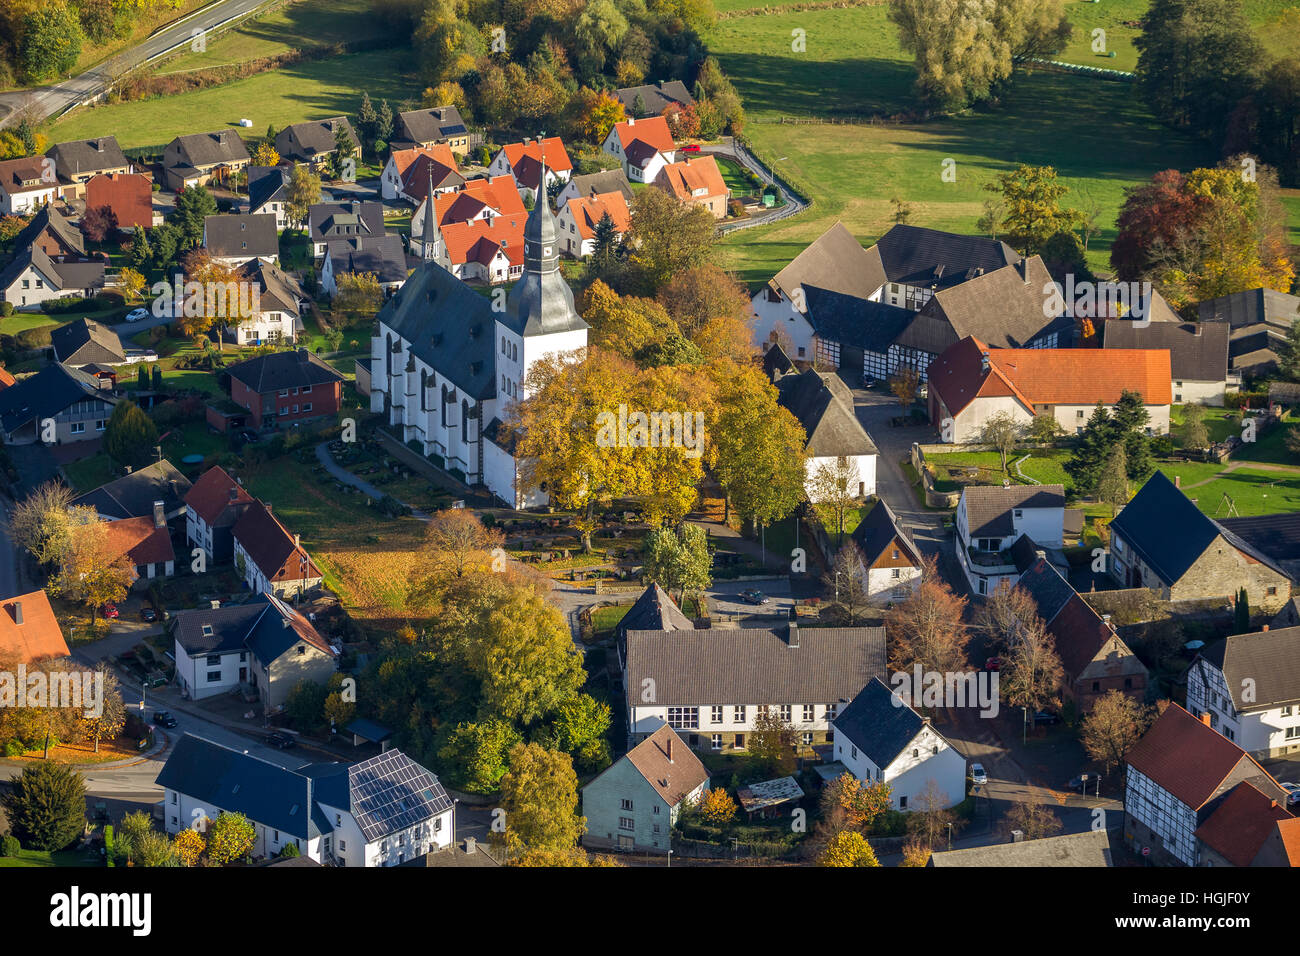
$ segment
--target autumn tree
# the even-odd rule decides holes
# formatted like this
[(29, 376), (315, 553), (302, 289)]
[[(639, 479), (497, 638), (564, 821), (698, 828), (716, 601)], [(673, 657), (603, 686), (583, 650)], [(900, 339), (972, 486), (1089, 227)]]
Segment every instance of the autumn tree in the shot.
[(1021, 164), (1014, 170), (999, 174), (995, 181), (986, 185), (986, 189), (999, 193), (1004, 204), (1003, 228), (1008, 242), (1025, 256), (1040, 252), (1050, 239), (1060, 233), (1075, 233), (1082, 224), (1082, 215), (1076, 210), (1062, 206), (1061, 201), (1070, 190), (1057, 180), (1056, 170), (1049, 166), (1030, 166)]
[(586, 819), (578, 814), (578, 779), (568, 755), (546, 749), (537, 744), (519, 743), (510, 751), (510, 770), (501, 778), (501, 808), (504, 812), (505, 831), (503, 841), (510, 858), (515, 859), (530, 850), (572, 851), (586, 829)]
[(28, 551), (41, 566), (50, 567), (61, 560), (68, 550), (71, 535), (69, 511), (74, 494), (67, 486), (57, 481), (49, 481), (39, 486), (15, 506), (10, 515), (10, 530), (14, 543)]
[(889, 784), (883, 781), (865, 783), (846, 771), (825, 785), (820, 796), (820, 818), (814, 836), (814, 842), (825, 844), (835, 835), (845, 831), (851, 831), (866, 834), (880, 816), (892, 808), (892, 790)]
[(838, 549), (831, 567), (823, 577), (823, 584), (832, 600), (822, 615), (829, 611), (837, 622), (850, 627), (859, 626), (872, 610), (871, 598), (863, 554), (855, 541), (850, 540)]
[(620, 101), (608, 92), (592, 93), (584, 105), (581, 124), (582, 135), (592, 143), (603, 143), (614, 125), (626, 119), (626, 113)]
[(912, 809), (908, 816), (907, 827), (909, 833), (917, 844), (933, 849), (947, 833), (950, 824), (956, 824), (955, 814), (948, 808), (953, 801), (950, 795), (941, 790), (935, 779), (929, 779), (923, 789), (912, 803)]
[(427, 597), (436, 580), (448, 575), (461, 579), (469, 570), (492, 570), (494, 557), (499, 550), (503, 556), (504, 536), (500, 530), (487, 527), (475, 512), (467, 509), (444, 509), (434, 513), (426, 525), (422, 544), (418, 552), (419, 558), (411, 571), (411, 586), (409, 596), (419, 604), (419, 597)]
[(890, 391), (898, 400), (904, 411), (910, 408), (915, 402), (919, 393), (921, 379), (920, 374), (913, 366), (903, 364), (899, 366), (889, 380)]
[(880, 865), (875, 853), (869, 843), (860, 833), (850, 830), (845, 830), (838, 833), (828, 841), (818, 860), (818, 865), (826, 867), (876, 867)]
[(1025, 712), (1024, 728), (1026, 733), (1031, 714), (1059, 701), (1059, 691), (1064, 675), (1062, 664), (1056, 652), (1054, 638), (1048, 633), (1041, 619), (1035, 615), (1024, 621), (1009, 649), (999, 673), (999, 686), (1003, 697), (1009, 705), (1022, 708)]
[(308, 167), (300, 164), (294, 166), (288, 182), (286, 196), (286, 214), (290, 222), (304, 229), (308, 218), (310, 207), (321, 201), (321, 178)]
[(1063, 825), (1059, 817), (1044, 804), (1025, 801), (1015, 801), (1002, 820), (1003, 831), (1009, 837), (1016, 831), (1020, 831), (1026, 841), (1051, 836), (1063, 830)]
[(1182, 442), (1183, 447), (1195, 450), (1201, 450), (1209, 446), (1209, 436), (1205, 421), (1205, 408), (1194, 401), (1183, 406)]
[(992, 446), (1000, 455), (1001, 468), (1004, 474), (1008, 474), (1008, 458), (1011, 452), (1015, 450), (1023, 437), (1024, 428), (1010, 412), (997, 412), (984, 421), (977, 440), (981, 444)]
[[(118, 552), (110, 541), (105, 522), (90, 520), (73, 525), (68, 548), (61, 557), (59, 570), (48, 580), (47, 591), (52, 595), (78, 600), (90, 609), (92, 627), (96, 621), (99, 608), (109, 602), (118, 602), (124, 599), (135, 578), (134, 568), (126, 554)], [(75, 512), (89, 509), (71, 509)]]
[[(219, 349), (224, 347), (223, 327), (235, 328), (251, 317), (251, 297), (241, 295), (242, 275), (237, 269), (209, 255), (205, 250), (197, 249), (184, 256), (184, 268), (189, 281), (198, 285), (194, 293), (185, 300), (184, 307), (176, 323), (180, 331), (187, 337), (206, 336), (215, 332)], [(250, 309), (244, 309), (246, 299)]]
[(126, 709), (115, 674), (101, 663), (97, 670), (103, 679), (101, 705), (97, 712), (89, 713), (83, 711), (80, 728), (85, 737), (93, 741), (95, 753), (99, 753), (100, 741), (105, 740), (112, 740), (124, 729), (126, 721)]
[(886, 617), (886, 629), (891, 638), (890, 665), (893, 671), (908, 671), (918, 664), (925, 670), (947, 673), (964, 669), (969, 635), (963, 616), (967, 601), (954, 593), (938, 574), (935, 556), (927, 556), (922, 559), (921, 580), (906, 600), (894, 606)]
[(263, 167), (274, 167), (278, 165), (281, 158), (273, 144), (269, 142), (258, 144), (252, 155), (251, 160), (252, 165)]
[(203, 834), (195, 829), (188, 827), (179, 831), (172, 841), (172, 849), (181, 865), (187, 867), (198, 866), (206, 849), (206, 841)]
[(1032, 622), (1039, 616), (1037, 603), (1029, 591), (1009, 580), (1002, 580), (975, 613), (975, 627), (987, 634), (989, 648), (998, 653), (1006, 653), (1015, 645), (1028, 622)]
[(923, 868), (927, 866), (931, 857), (930, 849), (915, 841), (910, 841), (903, 847), (902, 858), (897, 866), (909, 868)]
[(586, 773), (598, 772), (608, 767), (611, 761), (608, 733), (612, 724), (612, 712), (609, 704), (594, 698), (589, 694), (580, 693), (561, 704), (555, 712), (552, 725), (556, 747), (573, 757), (576, 768)]
[(839, 456), (832, 462), (822, 462), (814, 470), (808, 485), (808, 495), (824, 526), (836, 532), (839, 541), (843, 539), (845, 521), (850, 511), (858, 506), (858, 495), (861, 476), (855, 460), (847, 456)]
[(761, 705), (748, 740), (747, 763), (754, 774), (762, 778), (787, 776), (793, 772), (796, 764), (796, 734), (794, 728), (782, 721), (778, 714), (765, 705)]
[(1097, 483), (1097, 496), (1100, 501), (1110, 505), (1113, 516), (1128, 500), (1129, 492), (1126, 449), (1123, 443), (1116, 443), (1102, 464)]
[(656, 297), (676, 323), (683, 334), (693, 339), (713, 320), (725, 319), (741, 327), (741, 335), (748, 340), (752, 316), (750, 297), (744, 287), (732, 276), (713, 263), (706, 262), (674, 275), (659, 289)]
[(717, 787), (708, 791), (699, 804), (699, 811), (704, 820), (715, 826), (724, 827), (731, 823), (737, 814), (737, 804), (724, 788)]
[(224, 866), (242, 859), (250, 853), (256, 841), (255, 825), (243, 814), (222, 811), (209, 826), (206, 835), (206, 849), (208, 858), (211, 863), (218, 866)]
[(1152, 719), (1151, 711), (1129, 696), (1112, 689), (1095, 701), (1092, 711), (1083, 720), (1080, 736), (1085, 749), (1091, 758), (1104, 764), (1108, 774), (1114, 766), (1125, 767), (1124, 758), (1145, 732)]
[(709, 260), (716, 237), (716, 224), (711, 214), (699, 205), (681, 203), (666, 191), (656, 188), (647, 188), (635, 193), (630, 208), (631, 223), (626, 240), (636, 288), (644, 294), (652, 295), (668, 283), (671, 278)]
[(377, 275), (372, 272), (347, 272), (337, 275), (335, 280), (336, 290), (331, 304), (335, 310), (353, 316), (371, 316), (378, 312), (384, 302), (384, 294)]
[(675, 529), (665, 528), (654, 529), (645, 537), (642, 548), (643, 560), (643, 575), (670, 593), (676, 592), (679, 605), (684, 603), (687, 592), (701, 592), (712, 584), (712, 553), (709, 549), (707, 531), (698, 525), (683, 524)]

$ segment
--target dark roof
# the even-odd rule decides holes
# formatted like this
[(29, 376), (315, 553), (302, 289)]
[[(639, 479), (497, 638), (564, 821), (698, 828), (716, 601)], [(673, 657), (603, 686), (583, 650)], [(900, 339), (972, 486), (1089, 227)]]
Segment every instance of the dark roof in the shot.
[(802, 426), (807, 436), (807, 451), (811, 457), (827, 457), (873, 455), (879, 452), (858, 419), (854, 410), (852, 394), (836, 374), (810, 369), (802, 373), (784, 375), (776, 383), (779, 404), (792, 413)]
[(326, 242), (330, 240), (357, 237), (382, 237), (385, 233), (382, 204), (378, 202), (352, 201), (339, 203), (318, 203), (309, 207), (308, 226), (311, 240), (315, 243)]
[(232, 527), (253, 499), (237, 482), (218, 466), (214, 466), (203, 473), (185, 495), (185, 504), (210, 527)]
[(273, 582), (321, 577), (321, 573), (308, 553), (263, 503), (255, 501), (248, 505), (232, 527), (232, 536), (267, 579)]
[(1051, 837), (936, 852), (931, 855), (930, 862), (933, 867), (973, 867), (988, 868), (1011, 867), (1112, 867), (1114, 858), (1110, 830), (1100, 829)]
[(773, 343), (768, 348), (764, 354), (762, 364), (763, 369), (768, 378), (772, 379), (777, 373), (783, 373), (795, 370), (794, 364), (779, 344)]
[(275, 216), (271, 214), (253, 214), (249, 215), (213, 215), (205, 218), (204, 237), (205, 247), (213, 257), (276, 257), (279, 252), (279, 242)]
[(181, 163), (197, 168), (239, 161), (248, 161), (250, 157), (242, 138), (235, 132), (228, 130), (220, 130), (211, 132), (178, 136), (169, 145), (177, 148)]
[(966, 503), (966, 517), (970, 537), (1006, 537), (1014, 533), (1013, 514), (1014, 509), (1051, 508), (1064, 508), (1065, 498), (1063, 484), (1047, 485), (1013, 485), (1005, 487), (997, 486), (967, 485), (963, 489), (962, 496)]
[(837, 741), (842, 736), (865, 754), (878, 769), (888, 768), (927, 723), (921, 716), (878, 677), (873, 677), (848, 705), (832, 721)]
[(572, 176), (571, 183), (576, 188), (578, 197), (588, 197), (594, 192), (598, 195), (614, 192), (620, 192), (629, 203), (632, 198), (632, 191), (624, 169), (620, 166), (613, 169), (601, 171), (596, 173)]
[(803, 286), (808, 320), (820, 338), (862, 348), (878, 354), (886, 353), (889, 346), (915, 318), (916, 313), (911, 310), (819, 287), (805, 283)]
[[(1066, 579), (1048, 562), (1042, 558), (1037, 559), (1023, 572), (1015, 584), (1021, 588), (1033, 599), (1038, 617), (1048, 626), (1053, 621), (1071, 599), (1076, 597), (1076, 592)], [(1017, 544), (1029, 540), (1027, 536), (1022, 535)]]
[(331, 260), (331, 267), (335, 277), (346, 274), (365, 273), (374, 273), (379, 283), (403, 282), (407, 277), (406, 256), (401, 237), (395, 234), (335, 239), (326, 243), (325, 256)]
[(1177, 583), (1220, 534), (1232, 546), (1284, 576), (1285, 572), (1271, 559), (1228, 528), (1206, 515), (1161, 471), (1156, 471), (1137, 493), (1112, 521), (1110, 526), (1166, 584)]
[(1198, 316), (1203, 321), (1227, 321), (1233, 329), (1267, 323), (1287, 327), (1300, 317), (1300, 297), (1264, 288), (1259, 288), (1230, 294), (1198, 303)]
[(1300, 511), (1276, 514), (1218, 519), (1218, 524), (1241, 539), (1261, 553), (1278, 562), (1300, 560)]
[[(897, 224), (882, 236), (873, 248), (878, 251), (887, 281), (939, 290), (958, 285), (983, 273), (987, 274), (1021, 261), (1022, 257), (1005, 242), (978, 236), (961, 235), (907, 224)], [(1042, 282), (1036, 290), (1041, 317)]]
[(75, 402), (96, 399), (113, 406), (117, 400), (100, 388), (97, 379), (54, 362), (33, 375), (0, 392), (0, 423), (5, 431), (10, 433), (35, 420), (56, 415)]
[(57, 143), (50, 147), (45, 154), (55, 160), (57, 174), (67, 182), (74, 177), (103, 170), (119, 169), (131, 166), (113, 135), (90, 139)]
[(1219, 322), (1194, 323), (1153, 322), (1143, 325), (1124, 319), (1113, 319), (1104, 323), (1104, 348), (1169, 349), (1171, 356), (1171, 371), (1173, 379), (1178, 380), (1218, 382), (1226, 379), (1228, 364), (1229, 325)]
[(79, 367), (91, 364), (115, 365), (125, 362), (125, 350), (116, 331), (85, 317), (54, 329), (51, 333), (51, 344), (54, 350), (56, 360), (72, 367)]
[(191, 491), (191, 482), (168, 461), (164, 460), (149, 465), (105, 484), (74, 499), (72, 505), (92, 507), (101, 517), (111, 520), (146, 517), (152, 517), (154, 502), (162, 500), (165, 513), (172, 513), (183, 507), (185, 496)]
[(1196, 838), (1224, 857), (1232, 866), (1243, 867), (1250, 866), (1267, 840), (1275, 830), (1278, 821), (1292, 819), (1292, 815), (1276, 800), (1266, 795), (1250, 783), (1243, 781), (1232, 788), (1222, 802), (1195, 832)]
[(436, 776), (399, 750), (391, 749), (336, 772), (320, 771), (318, 767), (308, 768), (306, 772), (321, 773), (317, 780), (317, 800), (325, 805), (347, 810), (354, 818), (368, 844), (427, 820), (451, 808), (454, 804)]
[[(696, 102), (681, 80), (666, 80), (657, 83), (619, 89), (614, 94), (630, 116), (637, 118), (661, 114), (669, 105), (676, 104), (684, 106), (692, 105)], [(642, 100), (645, 111), (639, 114), (634, 113), (634, 103), (639, 95)]]
[(620, 636), (631, 630), (662, 630), (666, 631), (679, 630), (694, 630), (695, 623), (683, 613), (663, 588), (656, 583), (651, 583), (642, 593), (638, 599), (619, 622), (618, 629)]
[(472, 851), (463, 840), (446, 847), (439, 848), (400, 864), (405, 867), (442, 868), (463, 868), (496, 867), (502, 865), (493, 854), (498, 852), (485, 843), (474, 841)]
[(249, 213), (254, 213), (268, 202), (276, 201), (287, 202), (288, 194), (288, 170), (283, 167), (270, 167), (250, 166), (247, 170), (248, 177)]
[(70, 221), (51, 204), (46, 204), (34, 216), (14, 240), (13, 248), (21, 250), (35, 242), (39, 236), (47, 231), (51, 233), (65, 246), (82, 256), (86, 254), (84, 239), (80, 230), (73, 226)]
[(373, 743), (380, 743), (392, 737), (394, 732), (390, 729), (366, 718), (356, 717), (343, 729), (347, 733), (352, 734)]
[(244, 279), (257, 282), (260, 287), (258, 306), (262, 311), (275, 310), (287, 313), (296, 318), (301, 314), (301, 302), (309, 297), (296, 277), (283, 271), (273, 263), (260, 259), (254, 259), (240, 267), (240, 274)]
[(853, 532), (852, 537), (862, 552), (865, 561), (869, 566), (897, 541), (901, 542), (914, 566), (920, 567), (921, 562), (920, 553), (886, 501), (881, 497), (876, 504)]
[(241, 382), (258, 395), (288, 388), (326, 384), (342, 381), (344, 376), (304, 347), (260, 356), (235, 364), (228, 370), (231, 378)]
[(336, 147), (335, 136), (340, 128), (345, 130), (355, 150), (360, 150), (361, 144), (345, 115), (331, 118), (292, 124), (279, 132), (275, 140), (275, 149), (282, 158), (303, 162), (309, 162), (335, 151)]
[(405, 139), (418, 143), (425, 143), (460, 135), (466, 132), (465, 122), (456, 106), (442, 106), (433, 108), (402, 112), (398, 114), (394, 139), (400, 140)]
[(301, 839), (312, 839), (330, 828), (317, 811), (313, 799), (313, 781), (307, 776), (187, 733), (176, 744), (156, 780), (157, 786), (178, 791), (209, 805), (214, 818), (218, 809), (243, 813), (251, 820)]
[(841, 222), (837, 222), (797, 255), (792, 261), (779, 271), (769, 284), (782, 291), (786, 297), (793, 300), (796, 289), (805, 286), (813, 286), (866, 300), (877, 291), (886, 280), (878, 252), (865, 250)]
[(176, 612), (173, 634), (177, 643), (191, 656), (245, 649), (252, 651), (264, 665), (269, 665), (301, 640), (330, 656), (335, 656), (332, 648), (303, 615), (269, 593), (262, 593), (245, 604), (215, 608), (202, 608)]
[[(770, 629), (666, 631), (629, 631), (626, 638), (626, 687), (639, 693), (645, 679), (653, 679), (657, 700), (666, 705), (700, 705), (726, 703), (835, 702), (851, 700), (871, 678), (886, 674), (886, 641), (884, 627), (796, 629), (791, 625)], [(790, 646), (790, 631), (796, 631), (799, 647)]]
[(1237, 711), (1254, 711), (1294, 704), (1300, 700), (1300, 627), (1287, 627), (1230, 636), (1204, 650), (1201, 657), (1223, 672)]

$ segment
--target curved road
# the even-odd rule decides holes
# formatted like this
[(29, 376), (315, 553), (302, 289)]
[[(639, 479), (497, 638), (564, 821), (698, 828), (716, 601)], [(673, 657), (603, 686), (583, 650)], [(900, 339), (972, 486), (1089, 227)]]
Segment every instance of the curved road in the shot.
[(770, 174), (745, 147), (735, 142), (734, 137), (725, 136), (721, 145), (701, 146), (701, 152), (723, 156), (734, 160), (757, 175), (764, 184), (775, 186), (783, 201), (782, 205), (743, 221), (720, 226), (718, 231), (724, 234), (741, 229), (770, 224), (803, 211), (808, 204), (788, 188), (784, 182)]
[(160, 29), (139, 45), (124, 51), (77, 76), (43, 87), (0, 94), (0, 129), (11, 122), (17, 113), (30, 105), (38, 112), (40, 119), (53, 116), (70, 107), (102, 92), (114, 74), (120, 75), (191, 41), (197, 31), (208, 33), (263, 6), (269, 0), (219, 0)]

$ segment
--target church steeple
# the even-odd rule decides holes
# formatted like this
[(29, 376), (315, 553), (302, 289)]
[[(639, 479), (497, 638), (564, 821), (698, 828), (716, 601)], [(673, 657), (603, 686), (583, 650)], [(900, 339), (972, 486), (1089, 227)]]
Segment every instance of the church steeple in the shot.
[(586, 329), (587, 325), (577, 314), (572, 291), (564, 280), (559, 267), (558, 226), (549, 206), (546, 189), (546, 168), (543, 155), (536, 201), (525, 222), (523, 275), (510, 291), (507, 302), (507, 310), (515, 331), (524, 336), (551, 334)]
[(434, 237), (437, 233), (436, 219), (434, 207), (434, 194), (432, 176), (432, 164), (430, 161), (427, 165), (428, 179), (428, 189), (422, 223), (422, 257), (426, 262), (434, 259)]
[(543, 156), (536, 201), (527, 218), (524, 233), (524, 269), (526, 273), (543, 274), (559, 270), (558, 227), (549, 205), (546, 188), (546, 168)]

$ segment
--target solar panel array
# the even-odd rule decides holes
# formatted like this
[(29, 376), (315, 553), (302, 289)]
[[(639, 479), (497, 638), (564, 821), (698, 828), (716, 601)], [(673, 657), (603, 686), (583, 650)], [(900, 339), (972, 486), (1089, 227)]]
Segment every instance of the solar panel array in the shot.
[(349, 769), (349, 784), (352, 813), (368, 842), (413, 826), (451, 808), (452, 802), (435, 776), (399, 751), (392, 750), (357, 764)]

